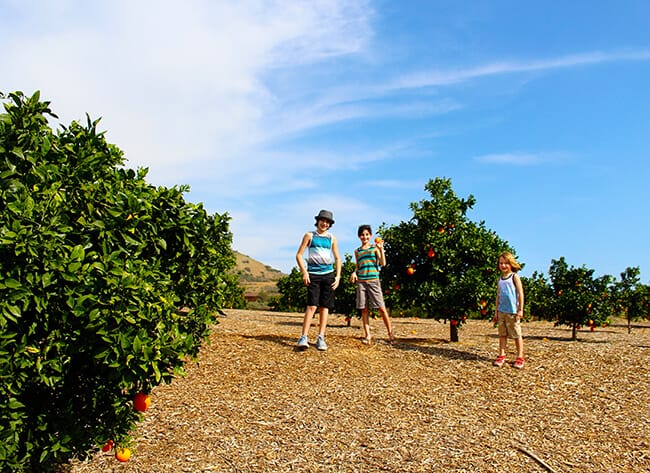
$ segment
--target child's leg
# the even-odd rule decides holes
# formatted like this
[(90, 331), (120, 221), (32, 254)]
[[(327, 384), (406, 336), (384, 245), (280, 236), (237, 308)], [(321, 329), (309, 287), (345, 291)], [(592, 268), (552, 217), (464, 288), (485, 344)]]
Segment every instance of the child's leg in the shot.
[(319, 335), (324, 337), (326, 329), (329, 309), (326, 307), (322, 307), (320, 308), (319, 319)]
[(500, 336), (499, 339), (499, 356), (506, 356), (507, 336)]
[(394, 336), (391, 321), (387, 311), (385, 307), (382, 307), (378, 309), (387, 330), (389, 339), (392, 341), (394, 338)]
[(517, 358), (524, 358), (524, 349), (523, 338), (519, 337), (515, 339), (515, 343), (517, 352)]
[(312, 322), (313, 317), (317, 307), (315, 306), (307, 306), (305, 312), (303, 322), (302, 331), (302, 335), (307, 336)]
[(365, 308), (360, 311), (362, 312), (361, 313), (362, 325), (364, 333), (364, 338), (369, 340), (371, 339), (371, 335), (369, 319), (369, 308)]

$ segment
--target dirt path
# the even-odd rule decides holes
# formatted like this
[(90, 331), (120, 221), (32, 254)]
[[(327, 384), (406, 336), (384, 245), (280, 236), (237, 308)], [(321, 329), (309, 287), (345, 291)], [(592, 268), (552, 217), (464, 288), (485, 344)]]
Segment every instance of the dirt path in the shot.
[(328, 352), (294, 350), (302, 319), (301, 314), (229, 310), (214, 329), (210, 344), (203, 348), (198, 364), (189, 365), (187, 377), (154, 389), (152, 405), (134, 435), (133, 457), (128, 464), (120, 464), (110, 455), (100, 453), (90, 461), (73, 465), (73, 473), (104, 472), (396, 472), (650, 472), (650, 323), (636, 327), (630, 336), (621, 324), (592, 332), (580, 331), (579, 342), (569, 342), (570, 331), (542, 321), (524, 324), (527, 364), (523, 370), (491, 367), (498, 343), (495, 330), (487, 321), (470, 321), (460, 332), (461, 343), (448, 343), (448, 326), (431, 320), (394, 319), (399, 341), (392, 347), (380, 339), (386, 335), (380, 319), (372, 322), (379, 341), (370, 346), (360, 344), (361, 332), (356, 318), (348, 328), (341, 317), (331, 317), (328, 332)]

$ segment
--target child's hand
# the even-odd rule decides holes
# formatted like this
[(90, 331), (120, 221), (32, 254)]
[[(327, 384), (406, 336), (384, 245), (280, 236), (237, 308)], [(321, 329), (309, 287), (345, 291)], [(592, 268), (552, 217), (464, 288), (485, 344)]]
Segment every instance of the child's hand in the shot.
[(352, 283), (356, 283), (357, 279), (357, 275), (356, 272), (353, 272), (350, 277), (350, 282)]
[(334, 279), (334, 281), (331, 286), (333, 290), (337, 288), (339, 286), (340, 278), (341, 277), (337, 276)]

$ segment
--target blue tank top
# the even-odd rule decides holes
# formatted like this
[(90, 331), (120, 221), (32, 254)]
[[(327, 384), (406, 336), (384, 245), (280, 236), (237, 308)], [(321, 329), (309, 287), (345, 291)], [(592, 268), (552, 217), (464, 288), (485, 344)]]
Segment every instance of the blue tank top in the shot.
[(514, 273), (506, 278), (500, 277), (498, 281), (498, 286), (499, 300), (498, 311), (510, 314), (516, 314), (517, 312), (518, 296), (516, 287), (514, 281)]
[(315, 274), (327, 274), (334, 271), (334, 258), (332, 250), (332, 236), (329, 232), (321, 236), (317, 231), (313, 231), (311, 241), (308, 249), (307, 266), (308, 273)]

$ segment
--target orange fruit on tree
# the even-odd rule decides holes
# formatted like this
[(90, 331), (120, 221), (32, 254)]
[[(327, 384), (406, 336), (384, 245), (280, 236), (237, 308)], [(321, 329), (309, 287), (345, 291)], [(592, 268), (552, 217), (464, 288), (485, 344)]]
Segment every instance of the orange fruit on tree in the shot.
[(149, 408), (151, 404), (151, 400), (150, 396), (142, 392), (135, 395), (133, 399), (133, 404), (135, 409), (140, 412), (145, 412)]
[(429, 249), (428, 253), (428, 257), (431, 258), (435, 257), (435, 253), (436, 254), (434, 250), (433, 249)]
[(414, 274), (415, 270), (413, 267), (409, 267), (408, 269), (407, 267), (407, 274), (412, 275)]
[(131, 452), (129, 448), (119, 448), (116, 450), (115, 457), (116, 459), (121, 462), (127, 462), (129, 461), (131, 456)]
[(108, 440), (104, 446), (102, 446), (102, 450), (103, 452), (107, 452), (111, 450), (113, 448), (114, 444), (115, 443), (111, 440)]

